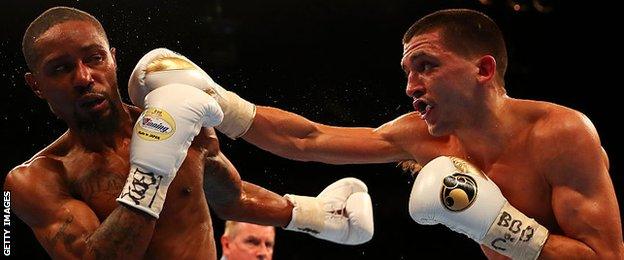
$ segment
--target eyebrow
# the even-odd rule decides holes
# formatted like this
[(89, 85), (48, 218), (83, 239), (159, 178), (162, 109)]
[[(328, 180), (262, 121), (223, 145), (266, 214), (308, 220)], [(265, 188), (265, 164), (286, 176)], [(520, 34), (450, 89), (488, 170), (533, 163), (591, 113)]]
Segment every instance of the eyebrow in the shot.
[[(105, 50), (104, 46), (101, 45), (97, 43), (93, 43), (82, 47), (80, 47), (79, 51), (82, 52), (87, 52), (93, 50)], [(44, 67), (61, 60), (65, 59), (71, 55), (66, 54), (62, 54), (62, 55), (45, 60), (44, 59), (42, 63)]]
[(250, 235), (245, 238), (247, 240), (251, 239), (260, 240), (260, 238), (254, 235)]
[(101, 50), (105, 50), (107, 49), (103, 46), (97, 43), (94, 43), (89, 45), (81, 47), (80, 50), (81, 51), (87, 51), (95, 49)]
[(68, 57), (70, 55), (66, 54), (62, 54), (62, 55), (48, 59), (44, 60), (42, 64), (43, 64), (44, 67), (50, 64), (55, 63), (60, 60), (62, 60)]
[[(405, 56), (403, 58), (401, 61), (401, 66), (404, 71), (407, 72), (406, 64), (404, 63), (410, 63), (417, 59), (421, 58), (425, 56), (429, 56), (429, 54), (421, 50), (417, 51), (409, 53)], [(407, 59), (407, 62), (403, 62), (406, 61)]]

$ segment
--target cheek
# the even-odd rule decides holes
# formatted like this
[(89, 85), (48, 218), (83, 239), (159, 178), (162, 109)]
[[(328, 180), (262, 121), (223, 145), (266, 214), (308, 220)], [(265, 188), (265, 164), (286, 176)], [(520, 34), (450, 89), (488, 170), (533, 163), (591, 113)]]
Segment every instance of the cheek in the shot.
[(445, 92), (445, 94), (452, 98), (458, 98), (465, 97), (470, 94), (470, 90), (474, 84), (470, 79), (470, 75), (466, 73), (466, 71), (459, 69), (455, 69), (453, 70), (449, 70), (439, 77), (438, 85), (441, 85), (440, 90)]
[(253, 252), (253, 246), (249, 245), (245, 243), (237, 243), (234, 249), (232, 247), (233, 251), (243, 254), (251, 254), (249, 253)]
[(113, 66), (112, 68), (108, 69), (104, 75), (105, 80), (110, 89), (114, 91), (117, 87), (117, 76), (116, 71)]
[(116, 68), (115, 64), (111, 62), (107, 67), (106, 69), (107, 73), (107, 77), (116, 80)]
[(111, 86), (116, 87), (117, 85), (117, 78), (116, 71), (111, 71), (113, 72), (110, 72), (107, 78), (108, 78), (108, 82), (109, 82)]
[(71, 115), (75, 109), (74, 106), (75, 103), (71, 93), (62, 88), (57, 89), (48, 89), (44, 92), (43, 97), (48, 104), (49, 107), (53, 113), (62, 118), (65, 118)]
[(61, 102), (63, 103), (68, 102), (71, 98), (72, 96), (71, 91), (71, 87), (70, 86), (58, 85), (53, 85), (55, 86), (50, 86), (46, 87), (45, 91), (42, 91), (42, 95), (48, 102), (57, 103)]

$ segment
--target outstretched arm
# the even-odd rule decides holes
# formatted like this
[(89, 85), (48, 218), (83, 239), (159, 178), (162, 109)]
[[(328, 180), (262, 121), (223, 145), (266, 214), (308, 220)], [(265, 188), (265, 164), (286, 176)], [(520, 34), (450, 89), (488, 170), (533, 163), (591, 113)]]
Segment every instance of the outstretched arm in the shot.
[(396, 161), (411, 158), (400, 146), (392, 133), (392, 127), (401, 127), (392, 122), (376, 129), (363, 127), (341, 127), (329, 126), (313, 122), (299, 115), (275, 108), (258, 106), (251, 127), (242, 138), (257, 146), (280, 156), (296, 160), (309, 161), (316, 161), (335, 164), (358, 163), (379, 163)]
[(239, 174), (226, 157), (219, 151), (217, 155), (208, 157), (206, 159), (204, 181), (204, 189), (206, 198), (209, 204), (216, 212), (220, 218), (246, 222), (252, 222), (257, 224), (284, 227), (290, 222), (293, 205), (281, 196), (263, 188), (241, 180)]
[[(223, 88), (213, 81), (207, 73), (187, 58), (170, 50), (160, 48), (151, 51), (142, 58), (131, 76), (129, 83), (129, 95), (135, 105), (142, 106), (143, 102), (143, 97), (153, 89), (161, 86), (155, 82), (173, 82), (193, 86), (211, 95), (218, 103), (223, 112), (223, 121), (215, 127), (221, 132), (232, 138), (242, 137), (246, 140), (266, 150), (287, 158), (307, 161), (311, 160), (329, 163), (341, 164), (350, 163), (375, 163), (396, 161), (411, 158), (394, 135), (396, 128), (409, 127), (409, 125), (399, 125), (391, 122), (377, 129), (369, 128), (358, 128), (332, 127), (312, 122), (300, 116), (274, 108), (264, 107), (258, 107), (240, 97), (236, 94)], [(152, 80), (147, 79), (149, 74), (156, 69), (171, 71), (170, 78), (161, 77), (157, 75), (152, 76)]]
[(267, 225), (280, 226), (288, 230), (303, 232), (319, 238), (342, 244), (360, 244), (366, 242), (372, 238), (374, 231), (372, 211), (372, 203), (366, 185), (362, 182), (354, 178), (345, 178), (337, 181), (327, 187), (316, 197), (303, 196), (288, 194), (283, 197), (253, 184), (241, 181), (238, 173), (223, 154), (219, 153), (215, 156), (207, 158), (204, 181), (204, 189), (208, 202), (221, 218)]

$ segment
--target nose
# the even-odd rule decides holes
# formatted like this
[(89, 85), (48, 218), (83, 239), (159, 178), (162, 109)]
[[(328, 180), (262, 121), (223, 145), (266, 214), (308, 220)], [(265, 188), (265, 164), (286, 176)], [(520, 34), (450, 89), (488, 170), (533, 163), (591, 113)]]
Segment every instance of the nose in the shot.
[(260, 245), (258, 249), (256, 255), (258, 259), (269, 259), (269, 257), (271, 254), (269, 250), (271, 250), (265, 245)]
[(89, 89), (93, 86), (94, 82), (94, 81), (91, 68), (85, 64), (81, 61), (79, 61), (76, 67), (74, 75), (74, 86), (81, 92), (83, 92)]
[(422, 85), (422, 81), (417, 78), (419, 78), (418, 74), (414, 72), (410, 72), (407, 78), (406, 95), (413, 98), (418, 98), (425, 94), (425, 88), (423, 83)]
[(406, 88), (406, 95), (413, 98), (418, 98), (424, 95), (425, 93), (425, 89), (423, 85), (421, 84), (419, 84), (409, 79)]

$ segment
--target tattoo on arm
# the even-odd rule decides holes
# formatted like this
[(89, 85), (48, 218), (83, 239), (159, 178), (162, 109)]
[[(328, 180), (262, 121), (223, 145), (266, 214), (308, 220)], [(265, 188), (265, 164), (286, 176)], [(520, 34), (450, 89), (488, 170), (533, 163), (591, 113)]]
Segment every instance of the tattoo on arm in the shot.
[[(155, 224), (155, 220), (147, 215), (133, 213), (132, 210), (121, 206), (114, 210), (95, 233), (93, 233), (87, 242), (89, 249), (97, 259), (115, 259), (120, 257), (125, 258), (130, 255), (143, 254), (151, 238)], [(142, 251), (137, 252), (138, 248)]]
[(70, 233), (67, 233), (67, 228), (73, 223), (74, 217), (73, 215), (69, 215), (69, 216), (64, 222), (59, 229), (53, 236), (48, 238), (48, 242), (51, 248), (55, 248), (54, 247), (59, 240), (62, 241), (64, 247), (67, 248), (71, 248), (71, 245), (76, 238), (76, 236)]

